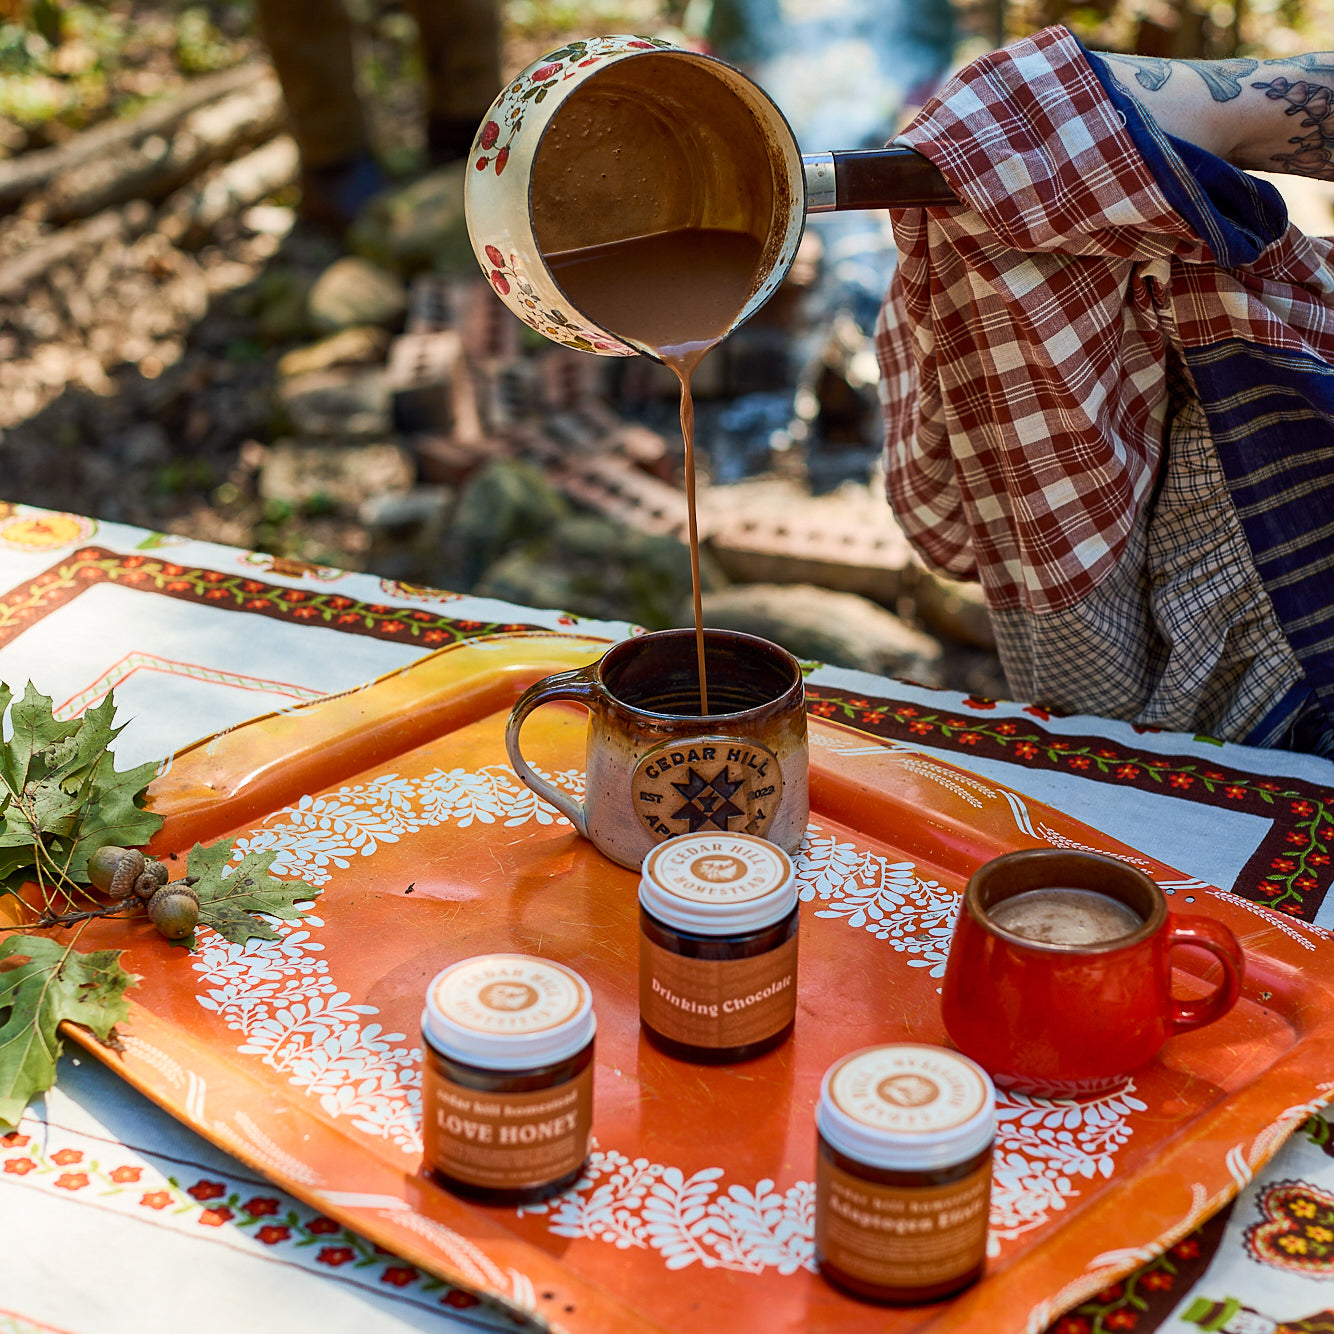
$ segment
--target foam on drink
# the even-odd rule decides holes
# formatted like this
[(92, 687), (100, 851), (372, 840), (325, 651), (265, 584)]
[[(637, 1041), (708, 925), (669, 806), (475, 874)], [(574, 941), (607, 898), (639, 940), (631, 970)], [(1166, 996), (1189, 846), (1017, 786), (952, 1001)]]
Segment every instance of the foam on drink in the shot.
[(987, 913), (995, 925), (1015, 935), (1047, 944), (1081, 946), (1105, 944), (1132, 934), (1143, 925), (1143, 920), (1135, 910), (1120, 900), (1093, 890), (1067, 887), (1044, 887), (1022, 892), (991, 907)]

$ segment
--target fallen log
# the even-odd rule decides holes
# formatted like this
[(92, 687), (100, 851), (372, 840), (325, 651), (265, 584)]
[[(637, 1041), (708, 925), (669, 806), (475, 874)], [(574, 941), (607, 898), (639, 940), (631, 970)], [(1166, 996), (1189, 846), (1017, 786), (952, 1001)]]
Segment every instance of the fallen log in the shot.
[(174, 94), (149, 106), (133, 117), (108, 121), (82, 132), (61, 145), (0, 161), (0, 210), (5, 210), (63, 173), (104, 153), (114, 153), (147, 137), (164, 134), (191, 112), (238, 89), (247, 87), (271, 71), (266, 62), (252, 62), (199, 77)]
[(168, 135), (154, 134), (61, 172), (42, 193), (25, 203), (23, 214), (55, 222), (68, 222), (135, 198), (159, 201), (210, 166), (273, 136), (284, 122), (285, 108), (277, 78), (267, 72), (246, 88), (230, 93), (182, 117)]
[(0, 265), (0, 300), (15, 300), (21, 298), (30, 285), (40, 280), (51, 268), (84, 252), (91, 252), (114, 238), (132, 239), (146, 230), (152, 219), (152, 208), (143, 201), (134, 201), (122, 207), (107, 210), (79, 224), (62, 228), (39, 241), (14, 258)]
[(212, 171), (202, 180), (181, 188), (168, 199), (159, 213), (156, 228), (175, 244), (198, 244), (223, 219), (255, 204), (295, 181), (299, 174), (299, 157), (295, 142), (288, 135), (280, 135), (259, 148)]

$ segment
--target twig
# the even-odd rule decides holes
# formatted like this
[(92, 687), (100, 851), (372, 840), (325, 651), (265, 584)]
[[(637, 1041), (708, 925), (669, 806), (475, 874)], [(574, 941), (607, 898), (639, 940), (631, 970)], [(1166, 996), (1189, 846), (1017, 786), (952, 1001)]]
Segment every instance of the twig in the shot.
[(65, 928), (96, 919), (114, 917), (127, 908), (140, 906), (137, 902), (131, 899), (95, 909), (65, 914), (43, 913), (37, 922), (28, 929)]

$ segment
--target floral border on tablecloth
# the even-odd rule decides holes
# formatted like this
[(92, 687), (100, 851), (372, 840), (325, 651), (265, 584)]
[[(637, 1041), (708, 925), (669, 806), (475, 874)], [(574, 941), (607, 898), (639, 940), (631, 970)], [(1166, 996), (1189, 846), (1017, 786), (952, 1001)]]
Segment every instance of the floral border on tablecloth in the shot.
[(0, 1136), (0, 1175), (7, 1181), (54, 1196), (67, 1195), (112, 1212), (187, 1233), (196, 1227), (216, 1231), (217, 1237), (248, 1250), (257, 1242), (264, 1257), (311, 1272), (335, 1274), (362, 1287), (427, 1310), (445, 1308), (501, 1329), (513, 1327), (477, 1296), (428, 1274), (266, 1183), (235, 1179), (211, 1169), (167, 1174), (132, 1148), (110, 1142), (94, 1141), (35, 1123), (30, 1112), (18, 1129)]
[(1157, 793), (1261, 817), (1270, 827), (1231, 890), (1240, 896), (1306, 921), (1313, 921), (1334, 880), (1334, 793), (1296, 778), (1264, 779), (1224, 765), (1213, 765), (1193, 756), (1138, 751), (1106, 738), (1054, 735), (1041, 725), (1054, 715), (1033, 705), (1021, 709), (1022, 716), (993, 716), (995, 701), (970, 696), (958, 710), (931, 708), (807, 683), (808, 710), (812, 715), (843, 723), (882, 739), (956, 752), (964, 764), (971, 755), (1048, 771), (1074, 771), (1085, 780)]
[(0, 597), (0, 648), (31, 627), (34, 623), (71, 602), (88, 588), (107, 582), (198, 604), (251, 613), (295, 624), (315, 625), (434, 650), (469, 639), (518, 632), (551, 632), (544, 626), (522, 623), (483, 622), (447, 616), (438, 611), (371, 603), (325, 588), (297, 588), (261, 581), (246, 573), (233, 573), (176, 563), (157, 556), (141, 554), (119, 554), (102, 547), (84, 547)]
[[(1191, 756), (1139, 751), (1106, 738), (1054, 735), (1041, 725), (1054, 715), (1036, 706), (1025, 706), (1019, 716), (995, 714), (996, 701), (970, 696), (956, 709), (934, 708), (807, 683), (808, 711), (887, 740), (956, 752), (964, 764), (972, 755), (1054, 772), (1073, 771), (1085, 780), (1132, 788), (1262, 817), (1269, 827), (1232, 889), (1246, 899), (1311, 922), (1334, 882), (1334, 793), (1299, 779), (1268, 780)], [(371, 603), (328, 588), (288, 587), (234, 573), (176, 563), (148, 553), (119, 554), (103, 547), (83, 547), (0, 597), (0, 647), (92, 586), (109, 582), (191, 602), (432, 649), (507, 633), (553, 633), (541, 625), (455, 618), (436, 610)]]

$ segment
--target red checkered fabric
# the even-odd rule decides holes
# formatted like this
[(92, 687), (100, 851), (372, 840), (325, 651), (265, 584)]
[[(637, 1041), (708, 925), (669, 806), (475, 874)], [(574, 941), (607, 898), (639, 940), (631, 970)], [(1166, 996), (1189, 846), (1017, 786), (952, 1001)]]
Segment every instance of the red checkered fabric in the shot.
[(964, 203), (960, 206), (895, 211), (893, 218), (900, 260), (876, 335), (887, 439), (889, 500), (910, 541), (930, 565), (953, 577), (981, 580), (991, 609), (1042, 615), (1069, 609), (1089, 594), (1116, 564), (1155, 483), (1165, 446), (1168, 348), (1242, 339), (1334, 360), (1334, 294), (1328, 244), (1291, 229), (1244, 269), (1221, 269), (1207, 245), (1169, 203), (1079, 44), (1067, 30), (1053, 27), (971, 64), (949, 82), (899, 139), (934, 161)]

